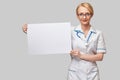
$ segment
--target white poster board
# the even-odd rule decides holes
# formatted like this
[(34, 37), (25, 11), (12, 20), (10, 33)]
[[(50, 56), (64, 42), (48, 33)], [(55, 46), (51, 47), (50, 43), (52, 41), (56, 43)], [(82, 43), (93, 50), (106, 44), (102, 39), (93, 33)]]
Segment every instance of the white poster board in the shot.
[(33, 24), (28, 24), (27, 36), (28, 42), (28, 53), (31, 54), (35, 55), (44, 54), (62, 54), (69, 53), (71, 49), (71, 24), (68, 22), (64, 22), (66, 23), (49, 23)]

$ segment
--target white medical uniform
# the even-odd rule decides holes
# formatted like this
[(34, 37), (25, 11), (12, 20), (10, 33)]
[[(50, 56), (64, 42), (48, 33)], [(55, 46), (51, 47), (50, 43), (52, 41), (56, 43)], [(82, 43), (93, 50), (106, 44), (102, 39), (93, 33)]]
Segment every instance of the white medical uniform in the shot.
[[(98, 53), (99, 52), (101, 52), (106, 53), (106, 49), (104, 40), (103, 35), (101, 31), (95, 29), (91, 26), (87, 36), (85, 37), (80, 25), (78, 26), (73, 28), (72, 31), (72, 49), (75, 50), (80, 50), (80, 53), (85, 54), (90, 54), (94, 55)], [(99, 77), (99, 73), (98, 68), (96, 62), (91, 62), (83, 60), (79, 59), (81, 58), (71, 56), (72, 60), (71, 58), (71, 62), (68, 72), (68, 80), (100, 80)]]

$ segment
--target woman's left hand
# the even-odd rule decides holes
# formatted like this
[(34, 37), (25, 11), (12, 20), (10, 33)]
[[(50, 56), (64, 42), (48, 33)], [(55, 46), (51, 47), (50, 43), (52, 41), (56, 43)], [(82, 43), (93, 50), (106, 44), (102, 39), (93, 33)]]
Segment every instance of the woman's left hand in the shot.
[(80, 55), (81, 55), (79, 50), (71, 50), (70, 53), (71, 55), (76, 57), (80, 57)]

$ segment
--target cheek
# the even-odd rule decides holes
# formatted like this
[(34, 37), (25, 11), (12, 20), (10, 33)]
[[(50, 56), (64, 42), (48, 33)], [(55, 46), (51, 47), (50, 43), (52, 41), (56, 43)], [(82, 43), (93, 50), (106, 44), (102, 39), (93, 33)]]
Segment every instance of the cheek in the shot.
[(79, 21), (82, 21), (82, 18), (78, 17), (77, 17)]
[(87, 20), (90, 21), (92, 19), (90, 18)]
[(91, 17), (87, 19), (90, 21), (91, 19)]

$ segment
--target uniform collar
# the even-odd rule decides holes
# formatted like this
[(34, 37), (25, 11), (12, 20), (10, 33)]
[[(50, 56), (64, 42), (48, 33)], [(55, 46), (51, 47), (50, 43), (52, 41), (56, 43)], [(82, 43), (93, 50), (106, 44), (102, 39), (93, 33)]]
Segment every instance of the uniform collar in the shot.
[[(83, 34), (84, 34), (84, 33), (80, 25), (78, 25), (75, 29), (75, 31), (79, 32)], [(90, 32), (95, 33), (96, 33), (96, 31), (92, 25), (90, 28)]]

